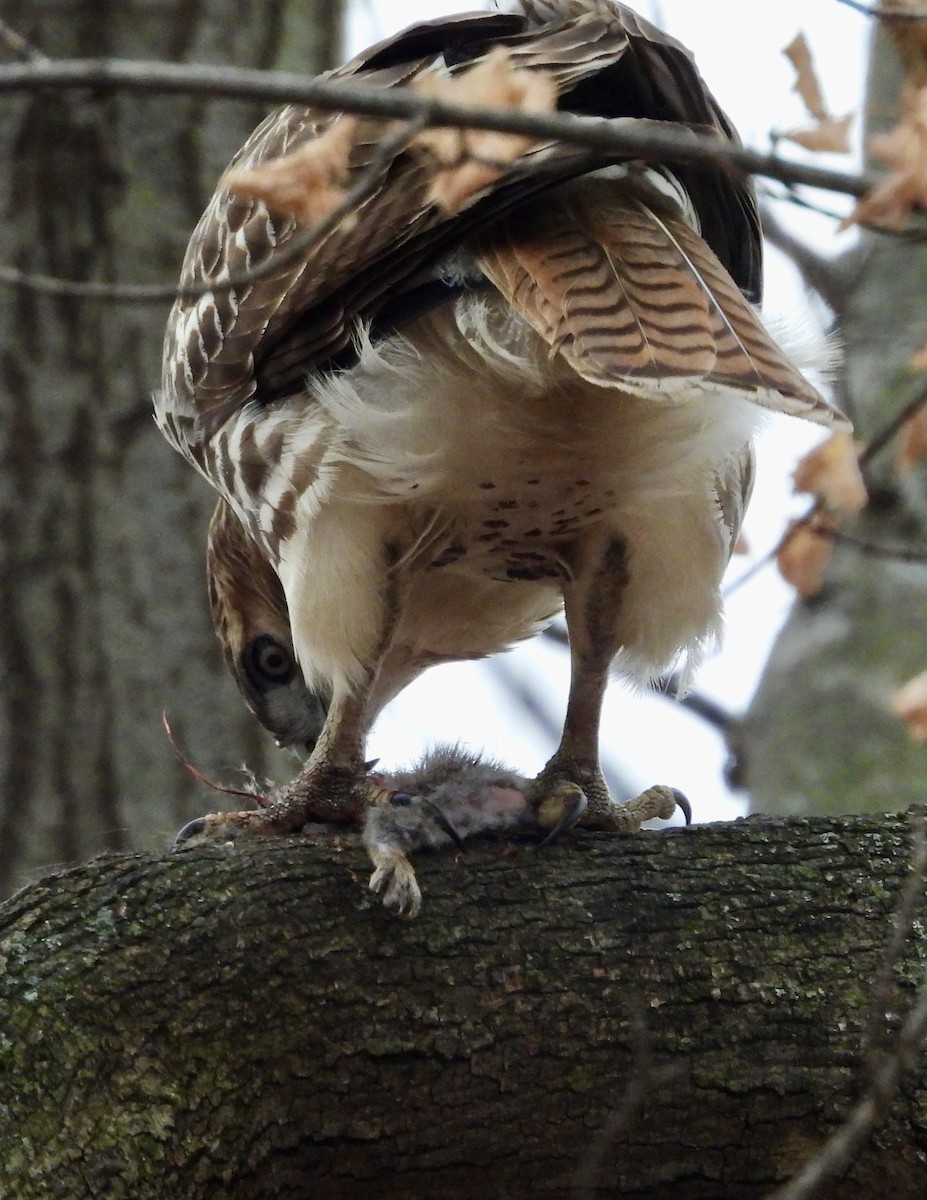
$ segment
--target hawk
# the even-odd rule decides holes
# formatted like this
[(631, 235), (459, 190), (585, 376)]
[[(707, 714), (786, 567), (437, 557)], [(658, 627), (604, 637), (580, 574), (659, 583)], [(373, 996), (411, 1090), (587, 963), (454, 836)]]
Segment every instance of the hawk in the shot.
[[(177, 299), (169, 318), (156, 416), (163, 433), (220, 493), (209, 548), (211, 604), (224, 653), (252, 709), (280, 739), (312, 750), (299, 776), (268, 809), (211, 815), (194, 824), (199, 838), (296, 830), (310, 817), (359, 823), (369, 803), (364, 738), (384, 704), (431, 664), (487, 656), (535, 633), (563, 609), (570, 636), (571, 681), (561, 743), (533, 786), (538, 800), (561, 789), (583, 792), (582, 824), (601, 829), (629, 828), (645, 816), (672, 813), (679, 795), (657, 787), (629, 809), (610, 798), (598, 764), (599, 719), (610, 671), (645, 680), (683, 659), (692, 664), (720, 631), (720, 583), (749, 498), (753, 472), (752, 438), (766, 408), (836, 425), (844, 420), (803, 377), (755, 314), (762, 281), (760, 225), (751, 181), (728, 167), (648, 164), (554, 142), (533, 142), (491, 168), (455, 206), (440, 202), (434, 184), (447, 162), (373, 118), (341, 116), (292, 104), (267, 118), (236, 156), (193, 234), (182, 269), (181, 287), (215, 284), (203, 296)], [(683, 46), (623, 5), (607, 0), (522, 0), (519, 12), (468, 14), (414, 25), (325, 77), (388, 89), (454, 81), (501, 55), (514, 76), (552, 81), (558, 109), (585, 116), (642, 118), (737, 139)], [(333, 142), (341, 146), (344, 188), (365, 183), (348, 218), (327, 222), (309, 242), (299, 221), (234, 185), (246, 173)]]

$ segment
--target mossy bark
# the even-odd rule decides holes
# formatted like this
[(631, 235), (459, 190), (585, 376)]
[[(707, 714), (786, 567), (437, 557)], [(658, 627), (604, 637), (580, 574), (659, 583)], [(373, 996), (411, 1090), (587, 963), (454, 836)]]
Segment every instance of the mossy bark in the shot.
[[(0, 1194), (22, 1200), (165, 1200), (370, 1197), (465, 1198), (616, 1196), (653, 1200), (758, 1198), (812, 1155), (866, 1088), (865, 1047), (873, 991), (910, 854), (908, 822), (901, 817), (739, 822), (628, 837), (578, 834), (539, 854), (524, 846), (484, 844), (461, 856), (420, 859), (425, 911), (413, 924), (395, 921), (364, 888), (369, 867), (357, 841), (285, 839), (162, 857), (113, 855), (34, 883), (0, 912)], [(927, 1071), (918, 1064), (850, 1175), (821, 1194), (843, 1200), (927, 1195)], [(878, 1015), (880, 1033), (896, 1031), (924, 972), (927, 939), (917, 922)]]

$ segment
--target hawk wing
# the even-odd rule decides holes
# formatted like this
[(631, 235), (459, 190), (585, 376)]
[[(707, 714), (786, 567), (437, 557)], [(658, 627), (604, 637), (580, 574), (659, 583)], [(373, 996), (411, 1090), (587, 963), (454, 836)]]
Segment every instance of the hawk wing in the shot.
[[(182, 270), (181, 286), (224, 280), (279, 256), (280, 268), (241, 287), (175, 303), (169, 322), (158, 416), (167, 437), (217, 481), (222, 473), (203, 443), (216, 428), (252, 399), (264, 404), (301, 390), (307, 374), (340, 362), (359, 320), (397, 329), (407, 315), (446, 298), (448, 285), (438, 267), (460, 245), (549, 187), (603, 163), (574, 147), (542, 144), (521, 157), (459, 213), (448, 215), (427, 199), (431, 169), (422, 156), (399, 151), (382, 169), (351, 223), (343, 223), (290, 263), (284, 255), (300, 229), (293, 221), (270, 214), (262, 203), (234, 197), (222, 181), (192, 237)], [(530, 0), (519, 14), (476, 14), (421, 23), (374, 47), (325, 78), (386, 87), (405, 86), (429, 71), (455, 76), (500, 44), (509, 50), (515, 66), (554, 75), (563, 111), (606, 117), (642, 117), (708, 129), (729, 141), (736, 137), (683, 46), (624, 6), (603, 1), (546, 3)], [(731, 172), (706, 172), (679, 165), (673, 172), (690, 200), (704, 240), (742, 293), (755, 301), (761, 290), (761, 238), (754, 194), (750, 180)], [(293, 150), (322, 135), (338, 117), (305, 107), (289, 106), (269, 116), (241, 150), (232, 167), (252, 166)], [(360, 117), (350, 156), (350, 180), (369, 170), (383, 135), (383, 122)]]

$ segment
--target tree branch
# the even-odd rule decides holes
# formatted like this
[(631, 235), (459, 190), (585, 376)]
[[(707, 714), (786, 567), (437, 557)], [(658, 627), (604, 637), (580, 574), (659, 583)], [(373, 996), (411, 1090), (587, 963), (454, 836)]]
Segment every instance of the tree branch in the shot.
[(5, 21), (0, 20), (0, 41), (4, 44), (15, 54), (26, 61), (39, 62), (46, 62), (50, 60), (45, 55)]
[[(905, 1072), (916, 1064), (927, 1025), (927, 982), (925, 978), (892, 1049), (885, 1054), (883, 1063), (873, 1069), (871, 1086), (844, 1123), (828, 1140), (824, 1147), (803, 1166), (788, 1184), (765, 1200), (812, 1200), (827, 1180), (847, 1169), (887, 1108)], [(874, 1054), (876, 1027), (884, 1024), (886, 1011), (891, 1011), (892, 975), (904, 960), (905, 947), (923, 899), (927, 854), (924, 810), (911, 810), (910, 815), (912, 830), (912, 861), (909, 877), (902, 887), (892, 930), (873, 990), (869, 1033), (870, 1054)]]
[(662, 122), (630, 118), (608, 120), (558, 113), (541, 115), (480, 106), (462, 106), (423, 96), (407, 88), (380, 88), (362, 84), (309, 79), (296, 73), (142, 61), (91, 59), (14, 64), (0, 68), (0, 93), (50, 88), (85, 88), (153, 93), (188, 93), (228, 98), (304, 104), (327, 111), (354, 112), (387, 119), (415, 119), (429, 126), (494, 130), (546, 140), (558, 140), (605, 154), (618, 154), (653, 161), (671, 161), (711, 165), (726, 163), (751, 173), (860, 197), (877, 185), (877, 178), (825, 169), (730, 144), (714, 136)]
[[(577, 833), (540, 855), (516, 843), (474, 845), (465, 856), (423, 855), (417, 864), (427, 903), (413, 925), (390, 919), (364, 887), (369, 867), (355, 837), (274, 839), (161, 857), (114, 855), (35, 883), (0, 911), (0, 1193), (28, 1200), (63, 1194), (74, 1200), (162, 1200), (166, 1196), (342, 1200), (362, 1194), (388, 1200), (411, 1194), (498, 1200), (515, 1195), (575, 1200), (578, 1169), (595, 1194), (666, 1200), (694, 1193), (746, 1200), (782, 1183), (852, 1113), (859, 1090), (871, 997), (909, 864), (910, 829), (904, 816), (740, 822), (628, 837)], [(842, 1200), (925, 1193), (927, 1140), (917, 1098), (926, 1082), (922, 1063), (882, 1117), (879, 1142), (858, 1155), (841, 1185)], [(927, 950), (916, 921), (881, 1007), (904, 1022), (904, 1065), (923, 1024), (917, 988)]]
[(927, 13), (915, 10), (891, 9), (861, 3), (860, 0), (838, 0), (838, 2), (862, 14), (875, 19), (884, 20), (894, 20), (911, 22), (927, 21)]
[[(406, 130), (437, 126), (488, 129), (527, 135), (536, 139), (571, 143), (598, 155), (718, 166), (722, 164), (792, 184), (804, 184), (859, 197), (877, 185), (875, 177), (847, 174), (793, 162), (728, 143), (714, 135), (657, 121), (629, 118), (609, 120), (558, 113), (539, 115), (505, 109), (455, 105), (405, 88), (379, 88), (362, 84), (309, 79), (294, 73), (125, 60), (52, 60), (32, 57), (28, 63), (0, 67), (0, 93), (53, 87), (135, 91), (140, 93), (183, 92), (238, 99), (257, 99), (309, 104), (322, 110), (363, 113), (386, 120), (403, 119), (410, 124), (384, 141), (382, 149), (407, 136)], [(220, 285), (210, 282), (180, 292), (174, 285), (143, 285), (69, 280), (0, 266), (0, 282), (46, 294), (93, 300), (161, 303), (252, 283), (281, 266), (278, 257)], [(377, 176), (373, 163), (323, 225), (292, 241), (287, 254), (301, 254), (358, 203)]]

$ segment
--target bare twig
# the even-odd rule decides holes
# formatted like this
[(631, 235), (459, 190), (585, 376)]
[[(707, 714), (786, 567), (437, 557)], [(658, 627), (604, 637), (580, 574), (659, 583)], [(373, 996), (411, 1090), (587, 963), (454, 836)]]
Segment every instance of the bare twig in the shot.
[(927, 11), (887, 9), (862, 3), (858, 0), (837, 0), (841, 3), (854, 10), (872, 18), (905, 21), (922, 21), (927, 20)]
[(631, 1013), (631, 1028), (633, 1039), (633, 1058), (628, 1082), (617, 1106), (586, 1152), (575, 1177), (573, 1192), (574, 1200), (591, 1200), (600, 1193), (599, 1177), (607, 1156), (613, 1151), (616, 1143), (635, 1121), (648, 1098), (656, 1091), (670, 1083), (680, 1074), (682, 1069), (679, 1063), (655, 1065), (651, 1049), (651, 1035), (647, 1025), (645, 999), (639, 995)]
[[(859, 465), (863, 472), (878, 452), (886, 446), (910, 417), (920, 409), (927, 406), (927, 387), (924, 387), (892, 418), (869, 441), (861, 450), (858, 456)], [(800, 531), (812, 525), (815, 517), (821, 513), (823, 506), (819, 500), (787, 530), (776, 545), (723, 590), (725, 600), (754, 578), (765, 567), (770, 564)], [(850, 545), (870, 555), (917, 563), (927, 562), (927, 552), (911, 547), (889, 547), (839, 531), (815, 529), (817, 535)]]
[(14, 29), (6, 22), (0, 19), (0, 41), (15, 54), (24, 60), (36, 63), (51, 61), (42, 52)]
[(278, 271), (305, 253), (324, 238), (369, 195), (377, 185), (381, 173), (391, 159), (423, 126), (422, 120), (408, 122), (380, 143), (370, 162), (336, 207), (323, 221), (293, 238), (284, 250), (279, 251), (262, 264), (236, 275), (231, 275), (220, 282), (208, 281), (195, 286), (179, 288), (175, 285), (116, 284), (92, 281), (74, 281), (28, 272), (0, 265), (0, 282), (26, 287), (39, 293), (56, 296), (142, 303), (161, 303), (178, 299), (194, 299), (209, 293), (223, 293), (255, 282)]
[[(788, 187), (781, 190), (769, 187), (762, 186), (758, 188), (759, 195), (765, 200), (786, 202), (795, 206), (839, 222), (847, 215), (810, 200)], [(901, 236), (901, 231), (877, 229), (877, 231), (896, 237)]]
[(901, 428), (914, 414), (927, 405), (927, 385), (908, 402), (901, 409), (882, 429), (876, 432), (861, 451), (858, 459), (860, 468), (864, 470), (872, 460), (892, 439), (899, 432)]
[(894, 561), (917, 564), (927, 564), (927, 551), (909, 546), (896, 545), (892, 546), (836, 530), (813, 527), (812, 531), (815, 535), (855, 549), (866, 556), (876, 558), (886, 558)]
[(421, 95), (408, 88), (381, 88), (363, 84), (310, 79), (295, 73), (141, 61), (90, 59), (18, 64), (0, 67), (0, 92), (57, 88), (86, 88), (154, 93), (170, 92), (304, 104), (326, 111), (354, 112), (387, 119), (422, 120), (426, 126), (495, 130), (540, 140), (561, 141), (602, 153), (630, 156), (648, 161), (669, 161), (716, 165), (727, 162), (743, 171), (859, 197), (874, 188), (876, 178), (836, 171), (781, 159), (776, 155), (736, 146), (713, 135), (659, 121), (632, 118), (606, 119), (577, 116), (566, 112), (539, 114), (481, 106), (464, 106)]
[[(757, 189), (763, 199), (787, 203), (838, 222), (845, 220), (847, 215), (812, 200), (787, 185), (781, 190), (762, 186)], [(927, 243), (927, 228), (922, 220), (902, 228), (896, 228), (861, 220), (854, 222), (856, 227), (869, 233), (916, 244)]]
[(738, 591), (755, 577), (767, 566), (774, 561), (780, 553), (802, 529), (806, 528), (813, 523), (814, 519), (822, 510), (823, 505), (818, 499), (807, 512), (790, 526), (773, 548), (756, 561), (737, 578), (723, 588), (722, 594), (725, 600)]
[(888, 545), (824, 526), (815, 525), (814, 520), (824, 509), (823, 503), (818, 499), (807, 512), (790, 526), (775, 546), (765, 555), (754, 563), (740, 576), (725, 587), (723, 592), (724, 598), (728, 598), (756, 576), (763, 568), (776, 559), (800, 531), (809, 529), (815, 536), (851, 547), (869, 557), (890, 559), (894, 561), (918, 564), (927, 564), (927, 551), (912, 546)]

